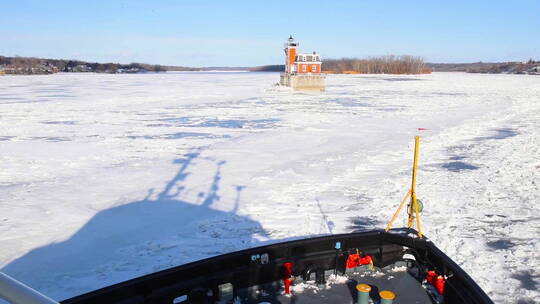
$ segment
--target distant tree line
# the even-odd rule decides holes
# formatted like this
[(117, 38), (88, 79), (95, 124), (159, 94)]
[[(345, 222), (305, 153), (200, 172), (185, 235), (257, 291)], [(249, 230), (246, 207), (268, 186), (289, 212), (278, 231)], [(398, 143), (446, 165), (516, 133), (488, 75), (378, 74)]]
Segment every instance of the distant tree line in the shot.
[(431, 69), (429, 68), (421, 57), (405, 55), (402, 56), (388, 55), (387, 56), (377, 57), (372, 57), (365, 59), (350, 58), (336, 59), (327, 59), (323, 61), (322, 68), (324, 72), (337, 73), (349, 73), (372, 74), (420, 74), (431, 73)]
[(59, 72), (85, 72), (108, 73), (133, 73), (156, 72), (164, 72), (168, 70), (183, 71), (195, 71), (201, 69), (173, 66), (175, 67), (137, 63), (124, 64), (114, 63), (94, 63), (75, 60), (51, 59), (47, 59), (28, 57), (8, 57), (0, 56), (0, 72), (7, 74), (47, 74)]
[[(416, 74), (431, 73), (431, 69), (424, 61), (421, 57), (409, 56), (401, 56), (387, 55), (389, 56), (376, 57), (372, 57), (364, 59), (353, 58), (331, 59), (324, 59), (322, 65), (322, 71), (325, 73), (341, 73), (376, 74)], [(250, 71), (263, 72), (269, 72), (284, 71), (284, 65), (269, 65), (251, 68)]]
[[(363, 59), (354, 58), (332, 59), (327, 59), (323, 61), (322, 71), (326, 73), (352, 73), (375, 74), (381, 73), (388, 74), (414, 74), (431, 73), (431, 71), (460, 71), (472, 73), (503, 73), (540, 75), (540, 61), (531, 60), (520, 62), (486, 63), (482, 62), (470, 63), (425, 63), (421, 57), (409, 56), (390, 56), (374, 57)], [(257, 72), (273, 72), (284, 71), (284, 65), (272, 65), (253, 67), (203, 67), (195, 68), (191, 67), (155, 65), (140, 63), (121, 64), (117, 63), (93, 63), (76, 60), (48, 59), (29, 57), (10, 57), (0, 56), (0, 74), (48, 74), (60, 72), (85, 72), (108, 73), (137, 73), (175, 71), (242, 70)]]
[(485, 62), (463, 63), (430, 63), (429, 65), (434, 71), (441, 72), (466, 72), (471, 73), (510, 74), (521, 74), (540, 75), (540, 61), (536, 61), (530, 58), (528, 61), (520, 62), (509, 62), (489, 63)]

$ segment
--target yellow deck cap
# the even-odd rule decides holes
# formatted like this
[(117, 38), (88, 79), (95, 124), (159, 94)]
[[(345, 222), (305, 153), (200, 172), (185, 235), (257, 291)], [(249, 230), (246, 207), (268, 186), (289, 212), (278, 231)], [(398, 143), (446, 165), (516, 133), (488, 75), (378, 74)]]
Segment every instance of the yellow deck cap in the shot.
[(394, 292), (386, 290), (384, 290), (379, 293), (379, 294), (381, 298), (387, 300), (391, 300), (395, 299), (396, 296)]
[(371, 290), (371, 286), (367, 284), (358, 284), (356, 287), (357, 290), (361, 292), (370, 292)]

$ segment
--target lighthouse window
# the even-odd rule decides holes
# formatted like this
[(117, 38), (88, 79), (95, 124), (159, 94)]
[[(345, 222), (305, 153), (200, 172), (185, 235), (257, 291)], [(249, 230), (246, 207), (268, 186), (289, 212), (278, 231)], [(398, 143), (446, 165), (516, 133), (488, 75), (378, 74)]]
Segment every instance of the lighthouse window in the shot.
[(303, 72), (307, 72), (307, 66), (306, 65), (302, 65), (302, 70)]
[(316, 72), (317, 70), (317, 66), (316, 65), (312, 65), (312, 72)]
[(307, 56), (307, 61), (311, 62), (312, 60), (313, 62), (313, 56)]

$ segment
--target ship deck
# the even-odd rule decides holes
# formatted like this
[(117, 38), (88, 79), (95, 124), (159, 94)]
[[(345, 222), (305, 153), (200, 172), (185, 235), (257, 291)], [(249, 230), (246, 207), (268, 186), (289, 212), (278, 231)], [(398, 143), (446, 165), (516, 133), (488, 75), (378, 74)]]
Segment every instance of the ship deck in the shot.
[(357, 299), (356, 285), (361, 283), (371, 285), (370, 300), (374, 303), (380, 303), (379, 291), (388, 290), (396, 294), (393, 304), (406, 303), (437, 303), (437, 298), (429, 295), (428, 290), (415, 278), (417, 269), (398, 264), (393, 264), (381, 269), (370, 270), (365, 266), (349, 270), (343, 275), (328, 275), (325, 284), (317, 284), (313, 281), (304, 281), (300, 278), (296, 278), (293, 284), (289, 295), (285, 294), (282, 281), (252, 287), (248, 289), (240, 290), (237, 295), (241, 303), (301, 304), (308, 303), (314, 304), (325, 303), (356, 303)]

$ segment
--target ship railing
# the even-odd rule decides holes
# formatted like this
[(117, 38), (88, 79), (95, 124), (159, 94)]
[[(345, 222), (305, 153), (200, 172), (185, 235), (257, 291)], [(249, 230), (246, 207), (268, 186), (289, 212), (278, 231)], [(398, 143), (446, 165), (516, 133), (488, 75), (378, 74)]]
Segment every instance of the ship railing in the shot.
[(0, 299), (6, 300), (8, 303), (15, 304), (58, 304), (60, 303), (42, 294), (19, 281), (11, 277), (4, 273), (0, 272)]

